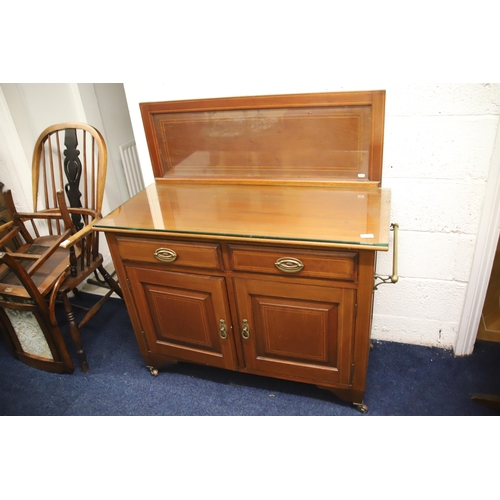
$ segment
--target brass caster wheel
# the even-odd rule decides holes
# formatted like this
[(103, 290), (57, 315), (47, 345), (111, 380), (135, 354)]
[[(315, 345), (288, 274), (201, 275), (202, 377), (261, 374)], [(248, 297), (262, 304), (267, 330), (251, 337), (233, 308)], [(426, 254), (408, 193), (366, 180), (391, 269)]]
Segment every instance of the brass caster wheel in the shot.
[(151, 366), (148, 366), (149, 369), (151, 373), (154, 377), (157, 377), (159, 372), (157, 371), (159, 370)]
[(362, 403), (354, 403), (354, 404), (360, 413), (365, 414), (368, 412), (368, 406)]
[(374, 344), (372, 343), (370, 343), (369, 348), (370, 351), (373, 351), (374, 349)]

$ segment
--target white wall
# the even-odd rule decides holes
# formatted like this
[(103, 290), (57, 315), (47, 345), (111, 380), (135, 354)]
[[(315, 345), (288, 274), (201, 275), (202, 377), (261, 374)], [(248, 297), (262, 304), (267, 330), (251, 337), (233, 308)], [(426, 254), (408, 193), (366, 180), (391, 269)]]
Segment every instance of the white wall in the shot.
[[(238, 95), (247, 95), (325, 91), (383, 89), (387, 90), (383, 186), (392, 189), (392, 221), (400, 223), (399, 282), (395, 285), (381, 285), (375, 296), (373, 338), (378, 339), (451, 348), (455, 345), (471, 267), (500, 114), (500, 84), (395, 84), (379, 82), (375, 87), (373, 83), (332, 83), (326, 86), (323, 81), (281, 80), (275, 74), (271, 85), (260, 79), (250, 78), (238, 82), (210, 81), (198, 78), (193, 68), (193, 74), (185, 73), (171, 84), (125, 84), (125, 90), (146, 185), (154, 181), (138, 106), (140, 102)], [(380, 252), (377, 269), (380, 274), (391, 274), (392, 255)]]
[[(401, 86), (393, 99), (388, 99), (384, 170), (384, 185), (393, 189), (393, 203), (392, 218), (400, 223), (403, 230), (401, 234), (400, 265), (401, 281), (396, 287), (381, 287), (376, 299), (373, 334), (376, 338), (447, 347), (455, 345), (473, 258), (500, 113), (500, 85), (463, 84), (443, 85)], [(381, 259), (380, 266), (387, 269), (386, 259)]]
[(22, 144), (16, 129), (9, 106), (1, 86), (0, 87), (0, 180), (4, 185), (5, 190), (9, 189), (16, 194), (16, 204), (19, 211), (28, 211), (32, 209), (32, 196), (31, 183), (26, 176), (30, 173), (29, 164)]
[(108, 149), (108, 163), (113, 166), (108, 174), (106, 185), (108, 197), (113, 200), (111, 208), (115, 208), (129, 198), (126, 182), (119, 150), (119, 146), (134, 140), (134, 137), (125, 95), (123, 84), (119, 83), (93, 83), (92, 85), (98, 107), (98, 111), (102, 124), (102, 132), (105, 137)]

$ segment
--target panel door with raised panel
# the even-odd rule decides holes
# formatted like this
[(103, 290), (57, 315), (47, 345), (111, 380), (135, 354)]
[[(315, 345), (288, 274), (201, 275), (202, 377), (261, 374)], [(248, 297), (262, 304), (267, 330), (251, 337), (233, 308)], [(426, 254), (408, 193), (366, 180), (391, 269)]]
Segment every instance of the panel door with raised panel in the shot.
[(350, 384), (352, 357), (352, 338), (354, 330), (356, 299), (356, 289), (340, 288), (253, 279), (235, 279), (234, 283), (236, 291), (240, 333), (243, 346), (245, 366), (248, 371), (273, 376), (279, 376), (319, 384)]
[(127, 273), (136, 305), (147, 342), (149, 351), (170, 358), (232, 369), (236, 367), (236, 357), (224, 277), (218, 277), (166, 271), (161, 271), (138, 267), (127, 267)]

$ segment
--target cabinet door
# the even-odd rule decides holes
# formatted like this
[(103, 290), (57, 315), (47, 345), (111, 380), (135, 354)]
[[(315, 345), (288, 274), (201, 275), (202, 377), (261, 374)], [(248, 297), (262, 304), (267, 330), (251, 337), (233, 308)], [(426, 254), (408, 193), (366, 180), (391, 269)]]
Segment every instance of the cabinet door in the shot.
[[(226, 368), (234, 369), (236, 362), (234, 343), (224, 278), (154, 270), (137, 267), (128, 267), (127, 272), (135, 302), (150, 352), (172, 358)], [(221, 331), (221, 319), (226, 329)]]
[(356, 293), (355, 289), (349, 289), (248, 279), (235, 279), (235, 287), (246, 369), (253, 372), (321, 384), (350, 384)]

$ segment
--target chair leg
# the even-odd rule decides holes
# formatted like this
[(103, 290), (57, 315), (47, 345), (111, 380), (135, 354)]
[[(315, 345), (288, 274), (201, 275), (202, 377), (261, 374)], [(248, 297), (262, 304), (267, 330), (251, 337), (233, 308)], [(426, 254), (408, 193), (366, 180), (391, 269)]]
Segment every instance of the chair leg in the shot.
[(76, 352), (81, 368), (83, 372), (88, 372), (89, 369), (85, 353), (82, 347), (82, 343), (80, 331), (75, 319), (74, 313), (70, 302), (67, 296), (67, 294), (63, 294), (62, 299), (68, 322), (70, 334), (76, 348)]
[(103, 266), (99, 266), (99, 271), (110, 288), (111, 289), (119, 296), (123, 299), (123, 294), (120, 286), (112, 277), (106, 270)]

